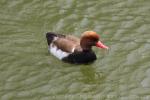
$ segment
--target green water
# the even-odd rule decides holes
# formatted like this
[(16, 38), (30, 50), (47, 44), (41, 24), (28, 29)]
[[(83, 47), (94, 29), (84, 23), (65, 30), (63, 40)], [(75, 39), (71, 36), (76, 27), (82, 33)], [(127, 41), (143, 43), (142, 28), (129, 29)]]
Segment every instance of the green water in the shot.
[[(0, 0), (0, 100), (150, 100), (150, 28), (150, 0), (73, 0)], [(97, 59), (93, 64), (87, 65), (75, 65), (62, 62), (48, 53), (47, 45), (45, 37), (45, 33), (49, 31), (58, 32), (66, 34), (70, 34), (78, 36), (86, 30), (93, 30), (100, 34), (103, 42), (110, 47), (110, 51), (106, 51), (95, 48), (93, 48), (97, 55)]]

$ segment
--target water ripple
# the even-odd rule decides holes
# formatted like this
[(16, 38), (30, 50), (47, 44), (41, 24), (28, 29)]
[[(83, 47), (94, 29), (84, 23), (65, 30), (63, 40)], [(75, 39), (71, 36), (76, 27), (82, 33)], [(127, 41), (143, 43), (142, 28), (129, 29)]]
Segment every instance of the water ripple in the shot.
[[(117, 100), (150, 100), (150, 88), (149, 84), (150, 82), (149, 74), (150, 44), (150, 37), (149, 33), (150, 29), (149, 10), (150, 10), (149, 1), (137, 0), (129, 0), (125, 1), (119, 0), (104, 0), (88, 1), (84, 0), (80, 1), (74, 0), (47, 0), (43, 1), (39, 0), (16, 0), (12, 1), (8, 0), (1, 0), (0, 3), (0, 54), (0, 100), (17, 100), (24, 99), (35, 100), (66, 99), (89, 99), (102, 100), (106, 99)], [(45, 37), (45, 32), (52, 31), (79, 36), (84, 30), (93, 30), (101, 35), (101, 40), (111, 48), (108, 52), (94, 48), (98, 58), (93, 64), (87, 65), (74, 65), (61, 62), (47, 52), (47, 45)]]

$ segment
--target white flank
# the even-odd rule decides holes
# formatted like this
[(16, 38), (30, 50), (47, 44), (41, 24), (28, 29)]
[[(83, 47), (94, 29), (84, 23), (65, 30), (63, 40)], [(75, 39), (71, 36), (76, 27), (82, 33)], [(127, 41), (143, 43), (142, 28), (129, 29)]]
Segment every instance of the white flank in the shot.
[(70, 54), (66, 52), (65, 52), (60, 49), (58, 49), (55, 45), (54, 46), (52, 42), (50, 46), (49, 45), (49, 50), (51, 54), (52, 54), (61, 60), (63, 58), (68, 56)]

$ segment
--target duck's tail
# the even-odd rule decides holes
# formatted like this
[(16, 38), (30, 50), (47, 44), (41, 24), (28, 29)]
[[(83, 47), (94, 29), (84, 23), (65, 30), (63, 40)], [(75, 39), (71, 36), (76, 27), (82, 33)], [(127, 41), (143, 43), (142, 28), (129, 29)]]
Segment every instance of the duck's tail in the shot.
[(47, 32), (46, 35), (48, 45), (50, 45), (54, 39), (56, 37), (60, 38), (64, 38), (65, 36), (66, 35), (59, 34), (52, 32)]
[(47, 34), (46, 32), (46, 36), (48, 45), (50, 45), (54, 39), (54, 37), (58, 37), (57, 36), (56, 34), (52, 32), (48, 32)]

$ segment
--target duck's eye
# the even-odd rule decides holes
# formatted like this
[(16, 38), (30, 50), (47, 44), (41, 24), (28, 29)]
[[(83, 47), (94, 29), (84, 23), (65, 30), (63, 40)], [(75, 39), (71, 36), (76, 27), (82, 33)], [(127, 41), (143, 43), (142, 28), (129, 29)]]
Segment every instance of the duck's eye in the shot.
[(99, 40), (97, 39), (93, 39), (94, 42), (97, 42)]

